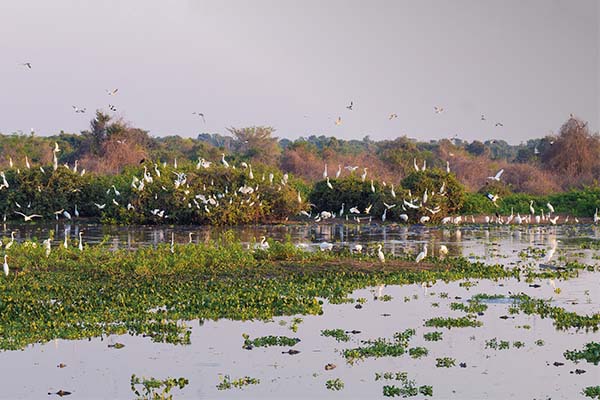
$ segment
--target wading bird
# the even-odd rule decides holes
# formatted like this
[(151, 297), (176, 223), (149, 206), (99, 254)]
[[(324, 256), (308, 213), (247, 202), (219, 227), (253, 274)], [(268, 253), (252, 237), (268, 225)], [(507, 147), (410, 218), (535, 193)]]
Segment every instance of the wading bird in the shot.
[(415, 262), (417, 263), (423, 260), (427, 255), (427, 244), (424, 244), (423, 251), (419, 253), (417, 257), (416, 258)]

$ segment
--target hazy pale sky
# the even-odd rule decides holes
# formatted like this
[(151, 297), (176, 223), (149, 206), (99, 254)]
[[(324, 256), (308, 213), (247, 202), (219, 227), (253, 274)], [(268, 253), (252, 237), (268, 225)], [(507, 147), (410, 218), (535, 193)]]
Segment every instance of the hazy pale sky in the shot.
[[(412, 1), (312, 0), (238, 0), (0, 0), (0, 133), (34, 129), (41, 135), (54, 134), (62, 130), (75, 133), (87, 128), (95, 109), (115, 105), (119, 116), (156, 136), (171, 134), (194, 137), (201, 132), (225, 133), (228, 126), (273, 125), (278, 136), (292, 138), (314, 134), (359, 139), (369, 134), (373, 139), (393, 138), (404, 134), (424, 140), (455, 136), (469, 140), (499, 138), (515, 143), (556, 131), (572, 112), (586, 121), (597, 132), (600, 118), (600, 0), (416, 0)], [(194, 110), (206, 114), (206, 124), (193, 114)], [(88, 109), (85, 114), (73, 112), (72, 105)], [(117, 95), (109, 96), (105, 90), (119, 88)], [(434, 106), (444, 107), (444, 113), (435, 114)], [(19, 64), (31, 61), (32, 70)], [(389, 114), (396, 113), (399, 118), (388, 120)], [(352, 112), (344, 107), (354, 101)], [(333, 124), (339, 115), (342, 125)]]

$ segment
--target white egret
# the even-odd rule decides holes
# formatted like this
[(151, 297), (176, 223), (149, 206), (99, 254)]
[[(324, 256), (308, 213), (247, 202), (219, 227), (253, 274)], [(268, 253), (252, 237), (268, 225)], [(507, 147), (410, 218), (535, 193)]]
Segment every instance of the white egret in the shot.
[(387, 215), (387, 208), (385, 208), (381, 218), (382, 223), (383, 222), (385, 222)]
[(345, 203), (342, 203), (342, 205), (338, 215), (340, 216), (338, 217), (342, 217), (344, 213), (344, 211)]
[(380, 244), (379, 243), (378, 248), (377, 255), (379, 260), (383, 263), (385, 262), (385, 256), (382, 250), (382, 245)]
[(425, 224), (426, 222), (430, 221), (430, 217), (428, 216), (422, 216), (419, 221), (420, 221), (421, 224)]
[(383, 203), (386, 208), (387, 209), (391, 209), (397, 206), (395, 205), (397, 204), (388, 204), (384, 202)]
[(417, 172), (421, 170), (420, 169), (418, 165), (417, 166), (416, 158), (414, 158), (413, 161), (413, 165), (415, 169)]
[(364, 168), (363, 169), (363, 175), (362, 173), (361, 178), (362, 182), (364, 182), (365, 181), (367, 176), (367, 172), (368, 168), (366, 167)]
[(328, 242), (324, 242), (320, 243), (319, 247), (321, 251), (331, 251), (333, 248), (333, 244)]
[(495, 176), (491, 176), (486, 179), (489, 179), (499, 181), (500, 181), (500, 178), (504, 171), (504, 169), (501, 169), (501, 170), (497, 172)]
[(424, 244), (423, 251), (419, 253), (417, 257), (416, 258), (415, 262), (417, 263), (423, 260), (427, 255), (427, 244)]
[(548, 263), (551, 260), (557, 249), (558, 244), (558, 240), (554, 239), (552, 239), (551, 243), (551, 247), (548, 251), (545, 260), (544, 258), (544, 262)]
[(222, 158), (221, 160), (222, 164), (226, 167), (224, 168), (229, 168), (229, 164), (226, 160), (225, 158), (225, 154), (223, 152), (222, 154)]
[(106, 205), (105, 203), (103, 204), (94, 203), (98, 209), (104, 209)]
[(43, 245), (45, 249), (45, 253), (46, 257), (50, 257), (49, 256), (51, 252), (51, 240), (50, 238), (43, 240)]
[(79, 234), (79, 242), (78, 247), (79, 251), (83, 251), (83, 243), (82, 236), (84, 232), (82, 231), (80, 231)]
[(550, 213), (554, 213), (555, 211), (555, 210), (551, 203), (549, 202), (548, 201), (547, 206), (548, 208)]
[(64, 209), (63, 214), (65, 217), (66, 218), (69, 220), (73, 219), (72, 218), (71, 214), (66, 210), (65, 211)]
[(333, 187), (331, 183), (330, 182), (329, 177), (327, 177), (326, 180), (327, 187), (330, 189), (333, 189)]
[(266, 241), (266, 237), (265, 236), (261, 236), (261, 240), (259, 244), (258, 244), (256, 248), (260, 249), (265, 251), (269, 249), (270, 247), (269, 243)]
[(400, 216), (399, 216), (401, 220), (404, 220), (402, 221), (407, 222), (408, 220), (408, 215), (403, 213), (404, 214), (400, 214)]
[(5, 276), (8, 276), (9, 274), (9, 266), (7, 261), (7, 257), (8, 257), (5, 253), (4, 257), (4, 261), (3, 268)]
[(360, 214), (360, 212), (358, 208), (357, 207), (354, 207), (350, 208), (349, 212), (353, 214)]
[(373, 205), (372, 204), (368, 204), (370, 205), (366, 207), (368, 208), (365, 208), (365, 214), (369, 214)]
[(24, 220), (24, 222), (32, 221), (33, 218), (42, 218), (42, 215), (32, 214), (28, 216), (23, 213), (16, 211), (13, 213), (23, 216)]
[(533, 206), (534, 201), (532, 200), (531, 199), (529, 206), (530, 214), (533, 215), (535, 214), (535, 210)]
[(14, 244), (15, 238), (15, 232), (11, 232), (11, 239), (9, 243), (7, 243), (5, 247), (5, 251), (6, 251)]
[(66, 250), (68, 247), (68, 229), (65, 229), (64, 235), (65, 233), (63, 246)]
[(392, 183), (390, 192), (393, 198), (396, 198), (396, 194), (394, 189), (394, 185)]
[(340, 163), (338, 166), (338, 169), (335, 176), (336, 178), (336, 179), (340, 177), (342, 171), (342, 167)]
[(375, 193), (375, 189), (374, 184), (372, 178), (370, 184), (372, 185), (370, 185), (371, 189), (372, 192)]
[(322, 175), (324, 180), (325, 179), (328, 177), (327, 164), (325, 164), (324, 171)]
[(352, 249), (352, 252), (359, 253), (361, 253), (363, 248), (364, 247), (360, 244), (355, 244)]
[(80, 215), (79, 210), (78, 212), (77, 204), (75, 204), (74, 209), (74, 213), (75, 217), (79, 217)]
[(450, 166), (449, 161), (446, 161), (446, 171), (449, 175), (450, 171)]
[(439, 252), (440, 256), (444, 256), (448, 254), (448, 248), (444, 245), (440, 245)]

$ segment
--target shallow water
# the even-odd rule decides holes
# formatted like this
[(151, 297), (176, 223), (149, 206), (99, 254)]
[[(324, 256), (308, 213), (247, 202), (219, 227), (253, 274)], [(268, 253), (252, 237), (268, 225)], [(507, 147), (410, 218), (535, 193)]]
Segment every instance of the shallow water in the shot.
[[(191, 346), (178, 346), (151, 342), (149, 338), (122, 336), (73, 341), (60, 340), (18, 351), (0, 352), (0, 373), (3, 378), (0, 398), (39, 398), (61, 389), (73, 392), (68, 398), (133, 398), (129, 383), (131, 374), (161, 378), (185, 376), (191, 382), (181, 391), (173, 389), (174, 398), (382, 398), (383, 385), (402, 385), (395, 381), (375, 381), (375, 372), (404, 372), (419, 385), (431, 385), (436, 399), (571, 399), (584, 397), (579, 394), (583, 387), (600, 384), (600, 367), (585, 362), (576, 364), (563, 358), (564, 350), (580, 349), (587, 342), (600, 340), (600, 334), (570, 331), (556, 331), (551, 320), (520, 314), (505, 320), (498, 317), (508, 314), (509, 302), (489, 302), (480, 328), (426, 328), (423, 324), (426, 319), (438, 316), (463, 316), (464, 312), (450, 310), (450, 302), (463, 301), (478, 293), (505, 294), (523, 292), (535, 298), (552, 298), (553, 304), (581, 314), (600, 312), (600, 273), (582, 271), (579, 277), (566, 281), (539, 280), (539, 289), (515, 280), (472, 280), (474, 287), (461, 287), (458, 282), (439, 282), (427, 289), (420, 285), (390, 286), (357, 290), (351, 295), (355, 299), (362, 297), (367, 300), (362, 309), (356, 309), (354, 304), (325, 304), (322, 316), (303, 316), (296, 333), (290, 330), (291, 317), (278, 317), (271, 321), (189, 321), (192, 328)], [(384, 242), (386, 251), (417, 253), (425, 242), (437, 253), (440, 244), (448, 246), (451, 254), (460, 254), (492, 263), (535, 265), (540, 261), (521, 252), (537, 248), (548, 248), (552, 239), (560, 240), (555, 259), (559, 264), (569, 260), (596, 264), (600, 250), (580, 250), (577, 238), (598, 238), (598, 228), (589, 225), (541, 227), (479, 227), (441, 228), (390, 226), (265, 226), (235, 229), (236, 236), (249, 243), (263, 235), (279, 240), (289, 234), (294, 242), (315, 244), (326, 239), (338, 246)], [(85, 242), (98, 242), (108, 234), (107, 246), (133, 248), (168, 241), (173, 231), (178, 242), (187, 242), (189, 231), (197, 232), (196, 240), (215, 237), (219, 231), (196, 228), (72, 226), (71, 235), (83, 228)], [(407, 355), (364, 360), (351, 365), (343, 359), (339, 350), (359, 346), (359, 340), (387, 337), (408, 328), (415, 328), (417, 334), (410, 340), (410, 347), (425, 346), (430, 355), (416, 360)], [(302, 339), (294, 348), (302, 352), (296, 355), (281, 354), (289, 348), (278, 347), (243, 349), (243, 332), (253, 338), (265, 335), (285, 335)], [(242, 389), (216, 390), (220, 375), (230, 375), (232, 379), (247, 376), (259, 378), (260, 384)], [(7, 227), (5, 234), (18, 229), (20, 239), (47, 237), (48, 227), (40, 228), (20, 225)], [(321, 329), (361, 330), (347, 343), (338, 343), (332, 338), (319, 336)], [(485, 349), (485, 341), (493, 338), (510, 341), (511, 348), (506, 350)], [(326, 389), (325, 381), (339, 377), (346, 385), (340, 393)], [(456, 366), (448, 369), (435, 367), (437, 357), (456, 358)], [(423, 332), (443, 331), (443, 341), (424, 342)], [(384, 293), (392, 296), (392, 301), (382, 302), (373, 298)], [(125, 343), (122, 349), (107, 348), (108, 343)], [(515, 340), (524, 341), (525, 347), (518, 349), (512, 346)], [(331, 371), (323, 370), (328, 362), (338, 367)], [(570, 374), (577, 368), (587, 370), (583, 375)], [(564, 362), (565, 366), (553, 367), (554, 361)], [(534, 344), (539, 338), (544, 341), (543, 347)], [(65, 368), (56, 368), (59, 363), (68, 364)], [(466, 369), (458, 367), (461, 362), (467, 363)]]

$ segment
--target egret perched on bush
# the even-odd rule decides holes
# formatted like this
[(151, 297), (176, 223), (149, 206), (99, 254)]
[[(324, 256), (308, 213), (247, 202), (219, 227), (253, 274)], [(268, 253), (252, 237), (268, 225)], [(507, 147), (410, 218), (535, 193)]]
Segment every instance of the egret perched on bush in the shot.
[(4, 261), (3, 268), (5, 276), (8, 276), (9, 274), (9, 268), (7, 260), (8, 255), (7, 257), (6, 253), (4, 256)]

